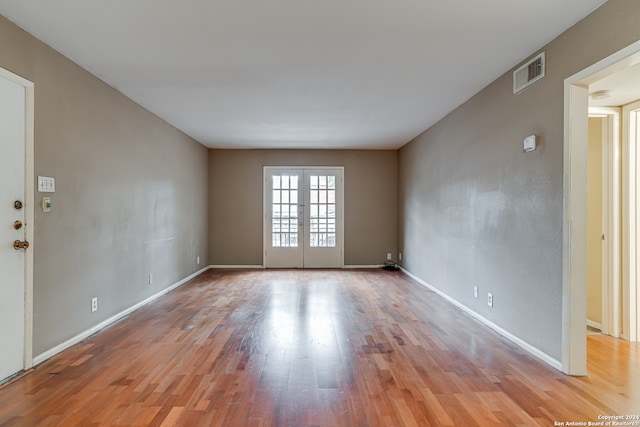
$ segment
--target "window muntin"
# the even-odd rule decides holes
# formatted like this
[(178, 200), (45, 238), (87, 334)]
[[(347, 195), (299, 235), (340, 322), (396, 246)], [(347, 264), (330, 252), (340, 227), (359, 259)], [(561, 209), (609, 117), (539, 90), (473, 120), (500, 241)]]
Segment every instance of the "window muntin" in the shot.
[(333, 175), (310, 175), (310, 201), (309, 205), (310, 213), (309, 236), (309, 243), (310, 247), (336, 247), (336, 177)]
[(273, 175), (272, 180), (272, 247), (298, 247), (298, 233), (299, 215), (298, 211), (299, 183), (299, 177), (296, 175)]

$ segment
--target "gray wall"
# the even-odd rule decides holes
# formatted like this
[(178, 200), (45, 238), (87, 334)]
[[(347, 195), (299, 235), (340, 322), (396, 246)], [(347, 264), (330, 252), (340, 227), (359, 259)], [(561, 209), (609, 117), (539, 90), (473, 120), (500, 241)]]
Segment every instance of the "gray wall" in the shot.
[[(563, 79), (640, 38), (640, 3), (635, 0), (612, 0), (547, 46), (547, 77), (516, 97), (511, 92), (510, 71), (397, 153), (360, 151), (261, 151), (207, 150), (21, 30), (0, 17), (0, 65), (36, 83), (35, 174), (57, 178), (51, 214), (36, 212), (34, 258), (34, 354), (43, 352), (192, 273), (206, 264), (262, 264), (262, 165), (336, 165), (345, 166), (345, 264), (378, 264), (388, 251), (397, 256), (397, 244), (404, 255), (405, 268), (551, 356), (560, 359), (561, 313), (562, 157)], [(528, 155), (521, 152), (521, 140), (533, 132), (541, 137), (539, 149)], [(92, 315), (88, 310), (91, 296), (100, 298), (100, 310)], [(495, 308), (486, 307), (487, 291), (495, 293)], [(480, 286), (482, 298), (475, 300), (472, 295), (473, 284)], [(147, 285), (148, 273), (154, 273), (155, 283)], [(199, 267), (194, 261), (197, 255), (203, 260)]]
[[(36, 207), (34, 254), (34, 354), (38, 355), (163, 289), (205, 266), (208, 258), (207, 235), (207, 198), (208, 150), (9, 22), (0, 16), (0, 66), (35, 82), (35, 174), (56, 178), (56, 191), (52, 196), (52, 212), (45, 214)], [(90, 298), (99, 297), (99, 311), (90, 313)], [(154, 274), (154, 284), (148, 285), (148, 273)], [(41, 194), (36, 192), (36, 205), (39, 206)], [(201, 266), (196, 265), (196, 256), (202, 257)]]
[[(561, 359), (563, 118), (563, 80), (640, 38), (640, 1), (611, 0), (540, 50), (546, 50), (547, 76), (517, 96), (512, 94), (512, 69), (399, 151), (399, 246), (405, 268), (458, 301), (557, 360)], [(539, 135), (540, 144), (536, 152), (522, 153), (522, 139), (531, 134)], [(494, 308), (487, 307), (487, 291), (494, 294)], [(473, 299), (473, 285), (480, 287), (480, 299)]]
[(345, 199), (344, 214), (345, 235), (344, 240), (345, 252), (344, 259), (345, 265), (380, 265), (385, 259), (387, 252), (397, 253), (397, 151), (309, 150), (210, 150), (209, 198), (210, 202), (209, 245), (210, 263), (214, 265), (262, 265), (263, 225), (262, 217), (263, 201), (263, 166), (344, 166)]

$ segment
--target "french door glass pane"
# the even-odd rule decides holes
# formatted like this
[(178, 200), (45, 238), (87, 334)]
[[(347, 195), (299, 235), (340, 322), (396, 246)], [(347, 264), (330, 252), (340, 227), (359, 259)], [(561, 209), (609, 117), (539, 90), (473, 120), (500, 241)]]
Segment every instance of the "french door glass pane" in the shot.
[(310, 214), (309, 241), (311, 247), (336, 247), (335, 211), (336, 209), (335, 192), (335, 176), (331, 175), (310, 175)]
[(272, 180), (272, 247), (298, 247), (298, 175), (273, 175)]

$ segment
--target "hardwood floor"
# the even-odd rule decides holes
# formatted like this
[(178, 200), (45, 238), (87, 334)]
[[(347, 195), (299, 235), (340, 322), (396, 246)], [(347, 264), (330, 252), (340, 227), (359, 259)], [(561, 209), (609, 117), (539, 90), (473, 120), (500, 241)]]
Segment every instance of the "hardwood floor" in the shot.
[(555, 422), (598, 421), (598, 416), (640, 415), (640, 350), (638, 345), (597, 335), (589, 335), (589, 377), (571, 378), (543, 364), (403, 274), (383, 271), (219, 271), (211, 270), (132, 314), (126, 319), (39, 365), (34, 372), (0, 390), (0, 426), (371, 426), (553, 426)]

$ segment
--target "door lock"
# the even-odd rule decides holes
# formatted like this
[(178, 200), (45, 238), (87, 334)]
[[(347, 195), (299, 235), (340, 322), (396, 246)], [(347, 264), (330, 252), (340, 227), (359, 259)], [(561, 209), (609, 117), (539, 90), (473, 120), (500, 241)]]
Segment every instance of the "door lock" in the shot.
[(13, 205), (16, 210), (19, 210), (23, 208), (23, 204), (20, 200), (16, 200)]
[(29, 242), (27, 241), (23, 241), (15, 240), (13, 244), (13, 248), (16, 250), (24, 249), (26, 250), (29, 246)]
[(23, 225), (21, 221), (17, 220), (16, 220), (13, 225), (13, 227), (15, 230), (19, 230), (21, 229)]

